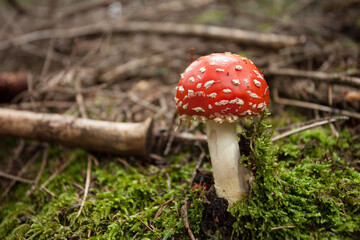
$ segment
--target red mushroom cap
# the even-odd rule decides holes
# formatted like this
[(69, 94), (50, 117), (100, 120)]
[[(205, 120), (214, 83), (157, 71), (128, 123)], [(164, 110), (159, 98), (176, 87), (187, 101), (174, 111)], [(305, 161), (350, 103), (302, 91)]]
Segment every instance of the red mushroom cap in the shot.
[(267, 107), (269, 103), (269, 95), (268, 86), (263, 76), (251, 60), (231, 53), (214, 53), (200, 58), (191, 63), (182, 74), (177, 88), (175, 100), (178, 112), (183, 119), (190, 117), (203, 121), (210, 119), (220, 122), (227, 121), (232, 122), (238, 120), (239, 118), (252, 117), (262, 113)]

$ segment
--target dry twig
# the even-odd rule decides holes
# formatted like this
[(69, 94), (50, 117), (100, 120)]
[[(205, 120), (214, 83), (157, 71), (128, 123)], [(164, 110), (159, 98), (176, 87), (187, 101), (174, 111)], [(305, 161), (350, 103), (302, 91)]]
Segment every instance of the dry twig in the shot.
[(27, 179), (17, 176), (13, 175), (0, 171), (0, 177), (6, 178), (9, 179), (20, 182), (31, 184), (33, 184), (34, 181), (32, 180)]
[[(21, 177), (33, 163), (37, 160), (40, 155), (40, 151), (37, 151), (30, 159), (22, 168), (17, 174), (17, 177)], [(16, 182), (16, 180), (12, 180), (5, 190), (4, 191), (1, 196), (0, 199), (1, 201), (4, 198), (15, 184)]]
[(272, 138), (271, 141), (273, 142), (289, 136), (306, 130), (320, 126), (338, 121), (343, 120), (348, 120), (349, 118), (345, 116), (341, 116), (339, 117), (334, 117), (323, 120), (318, 121), (308, 125), (302, 126), (302, 127), (290, 130)]
[(316, 71), (308, 71), (295, 69), (291, 69), (281, 68), (283, 69), (267, 68), (269, 69), (265, 69), (264, 74), (267, 75), (285, 76), (289, 77), (306, 78), (325, 82), (342, 85), (346, 85), (358, 88), (360, 88), (360, 78), (355, 77), (351, 77), (340, 73), (328, 73)]
[(276, 89), (274, 89), (273, 93), (273, 97), (275, 102), (281, 104), (294, 106), (298, 107), (305, 108), (327, 112), (335, 114), (341, 114), (349, 117), (356, 118), (360, 119), (360, 114), (355, 112), (351, 112), (346, 110), (338, 109), (314, 103), (305, 102), (297, 100), (288, 99), (284, 98), (280, 98)]
[(89, 153), (88, 155), (87, 171), (86, 178), (84, 192), (83, 198), (77, 215), (76, 217), (77, 219), (80, 215), (85, 203), (88, 193), (90, 185), (91, 175), (91, 169), (92, 161), (93, 155), (92, 157)]
[(48, 144), (46, 144), (46, 148), (44, 149), (42, 162), (40, 168), (40, 169), (34, 181), (33, 185), (30, 190), (26, 193), (26, 196), (29, 197), (33, 192), (37, 186), (43, 173), (45, 169), (46, 163), (47, 165), (48, 152), (49, 148)]

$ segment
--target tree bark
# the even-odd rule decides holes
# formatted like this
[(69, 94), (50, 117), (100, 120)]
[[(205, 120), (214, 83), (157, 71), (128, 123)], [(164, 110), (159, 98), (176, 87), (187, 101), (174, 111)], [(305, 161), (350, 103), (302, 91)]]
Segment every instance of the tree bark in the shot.
[(36, 113), (31, 112), (0, 108), (0, 136), (5, 136), (57, 143), (68, 147), (79, 148), (83, 148), (91, 151), (95, 151), (123, 155), (128, 155), (142, 157), (147, 157), (149, 148), (149, 141), (152, 131), (152, 119), (149, 118), (143, 122), (137, 123), (121, 123), (93, 120), (77, 118), (70, 116), (66, 116), (58, 114)]

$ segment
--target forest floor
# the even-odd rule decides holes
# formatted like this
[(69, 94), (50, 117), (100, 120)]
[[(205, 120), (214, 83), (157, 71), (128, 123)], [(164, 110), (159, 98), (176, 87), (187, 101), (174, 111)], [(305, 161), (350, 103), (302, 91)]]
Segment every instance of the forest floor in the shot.
[[(0, 0), (0, 107), (42, 113), (52, 113), (113, 122), (141, 122), (150, 117), (154, 118), (148, 158), (124, 155), (120, 156), (79, 149), (72, 149), (54, 144), (1, 136), (0, 141), (0, 239), (258, 239), (358, 239), (360, 233), (360, 1), (280, 0), (241, 1), (233, 0), (164, 1), (156, 0), (100, 0), (86, 1)], [(180, 126), (174, 102), (175, 88), (183, 71), (193, 59), (215, 52), (232, 52), (251, 59), (262, 72), (270, 88), (270, 115), (252, 122), (240, 121), (239, 131), (242, 162), (248, 164), (255, 176), (250, 194), (227, 210), (227, 203), (214, 194), (213, 181), (203, 125), (193, 121), (189, 126)]]

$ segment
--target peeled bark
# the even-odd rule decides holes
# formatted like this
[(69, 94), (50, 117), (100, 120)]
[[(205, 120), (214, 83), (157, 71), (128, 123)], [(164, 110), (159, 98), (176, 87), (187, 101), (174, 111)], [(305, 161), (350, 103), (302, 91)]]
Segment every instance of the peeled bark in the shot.
[(66, 116), (58, 114), (35, 113), (26, 111), (22, 111), (0, 108), (0, 136), (7, 136), (57, 143), (68, 147), (79, 148), (83, 148), (91, 151), (95, 151), (123, 155), (127, 155), (143, 157), (148, 157), (149, 141), (152, 130), (152, 119), (149, 118), (143, 122), (137, 123), (121, 123), (93, 120), (77, 118), (70, 116)]

